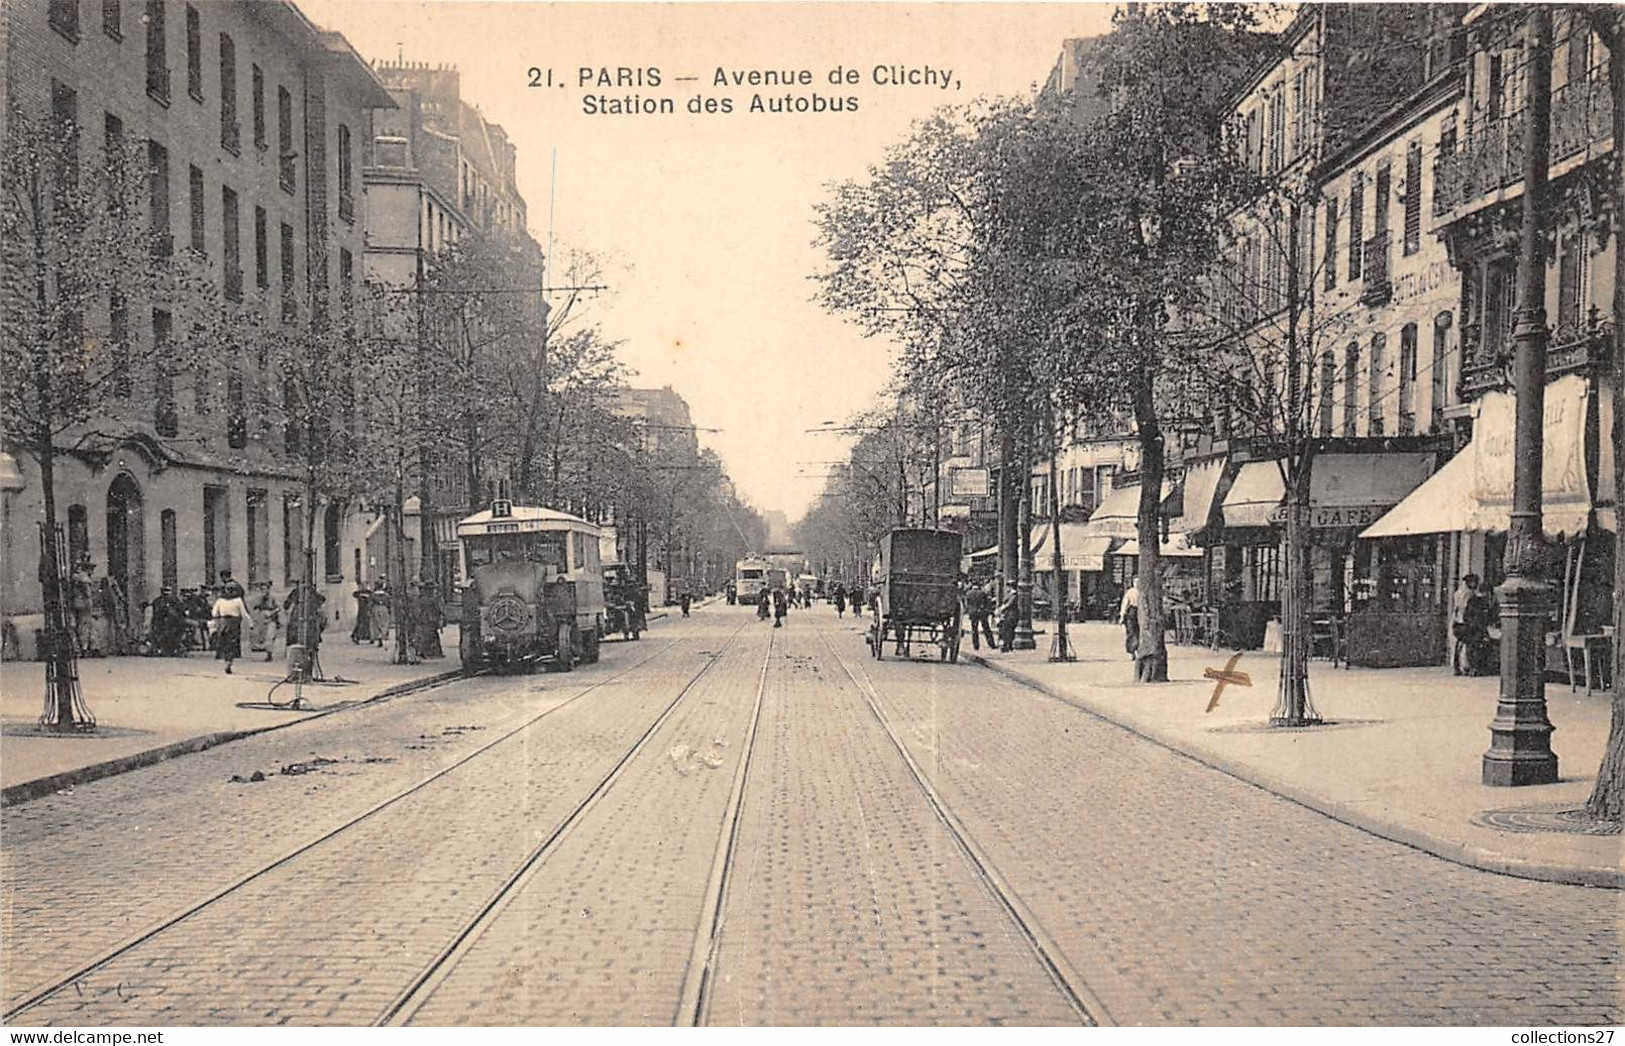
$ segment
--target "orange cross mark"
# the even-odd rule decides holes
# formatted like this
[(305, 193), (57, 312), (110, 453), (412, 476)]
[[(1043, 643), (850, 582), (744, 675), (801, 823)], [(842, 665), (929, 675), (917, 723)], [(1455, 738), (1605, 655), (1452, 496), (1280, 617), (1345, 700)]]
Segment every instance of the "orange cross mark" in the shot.
[(1206, 711), (1211, 713), (1216, 707), (1222, 693), (1227, 685), (1252, 686), (1249, 673), (1235, 671), (1235, 667), (1243, 654), (1237, 652), (1231, 657), (1223, 670), (1219, 670), (1209, 667), (1204, 670), (1204, 677), (1217, 681)]

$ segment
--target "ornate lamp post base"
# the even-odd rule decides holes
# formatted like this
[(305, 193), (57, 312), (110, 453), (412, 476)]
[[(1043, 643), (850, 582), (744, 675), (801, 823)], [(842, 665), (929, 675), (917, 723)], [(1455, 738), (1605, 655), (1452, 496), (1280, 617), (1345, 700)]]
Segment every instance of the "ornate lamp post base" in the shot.
[(1482, 760), (1482, 783), (1491, 786), (1518, 786), (1554, 783), (1558, 777), (1558, 760), (1549, 743), (1554, 729), (1547, 716), (1544, 692), (1544, 644), (1552, 606), (1551, 593), (1547, 585), (1524, 577), (1510, 577), (1500, 588), (1503, 669), (1496, 715), (1490, 725), (1492, 740)]
[(1036, 641), (1031, 619), (1032, 597), (1032, 582), (1024, 579), (1018, 581), (1017, 586), (1019, 605), (1021, 609), (1012, 645), (1015, 650), (1036, 650)]

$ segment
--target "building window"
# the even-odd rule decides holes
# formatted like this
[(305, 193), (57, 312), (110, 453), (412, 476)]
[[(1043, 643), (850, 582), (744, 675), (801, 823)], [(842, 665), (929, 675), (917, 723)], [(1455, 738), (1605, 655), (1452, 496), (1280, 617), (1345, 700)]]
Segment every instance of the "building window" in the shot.
[(1407, 148), (1405, 175), (1404, 217), (1404, 236), (1402, 252), (1406, 257), (1417, 253), (1420, 248), (1422, 203), (1422, 155), (1420, 142), (1410, 142)]
[[(230, 448), (241, 449), (247, 446), (247, 431), (246, 402), (244, 381), (240, 368), (234, 366), (228, 377), (226, 401), (227, 423), (227, 440)], [(251, 550), (250, 557), (251, 562), (253, 558)]]
[(79, 36), (79, 7), (78, 0), (50, 0), (48, 14), (48, 18), (50, 26), (70, 41), (77, 43)]
[(222, 215), (224, 276), (226, 297), (233, 301), (241, 301), (243, 284), (240, 256), (239, 206), (237, 194), (228, 187), (222, 186)]
[(89, 558), (90, 547), (87, 508), (82, 504), (72, 504), (67, 509), (67, 531), (69, 564), (71, 570), (81, 562)]
[(340, 288), (341, 301), (347, 314), (350, 310), (354, 299), (353, 272), (353, 256), (347, 248), (340, 248), (339, 254)]
[(1357, 343), (1350, 343), (1346, 351), (1344, 375), (1343, 406), (1343, 437), (1353, 437), (1357, 435), (1357, 420), (1359, 408), (1360, 378), (1360, 350)]
[(1331, 437), (1333, 429), (1333, 415), (1336, 378), (1336, 369), (1334, 353), (1327, 351), (1321, 356), (1320, 381), (1316, 430), (1321, 437)]
[(212, 408), (211, 383), (211, 373), (207, 353), (200, 353), (192, 365), (194, 381), (194, 413), (200, 416), (209, 414)]
[(1443, 410), (1450, 400), (1455, 384), (1452, 376), (1456, 369), (1449, 345), (1453, 319), (1450, 312), (1442, 312), (1435, 318), (1434, 331), (1432, 376), (1432, 410), (1433, 430), (1440, 431), (1443, 423)]
[(330, 501), (324, 512), (323, 529), (323, 572), (329, 580), (342, 580), (341, 540), (342, 534), (342, 512), (340, 504), (336, 501)]
[(122, 40), (122, 21), (121, 0), (102, 0), (102, 26), (105, 34), (115, 40)]
[(284, 451), (292, 456), (298, 454), (303, 446), (303, 427), (300, 415), (299, 398), (293, 381), (285, 377), (282, 384), (282, 410), (284, 418)]
[(161, 583), (173, 590), (178, 588), (178, 532), (176, 511), (172, 509), (163, 509), (160, 514), (161, 548)]
[(252, 66), (251, 75), (251, 102), (253, 110), (253, 138), (256, 149), (263, 150), (267, 148), (265, 112), (265, 90), (264, 73), (257, 64)]
[(262, 290), (269, 286), (268, 263), (267, 214), (263, 207), (255, 206), (255, 248), (256, 286)]
[(149, 214), (153, 239), (153, 253), (160, 257), (168, 257), (172, 251), (169, 205), (169, 162), (167, 149), (156, 141), (148, 140), (148, 166)]
[(234, 41), (229, 35), (222, 32), (219, 36), (220, 60), (221, 136), (222, 146), (235, 155), (240, 152), (240, 126), (237, 113), (236, 55)]
[(1326, 224), (1324, 266), (1324, 289), (1331, 290), (1336, 286), (1337, 280), (1338, 224), (1339, 217), (1338, 208), (1338, 201), (1335, 197), (1327, 200), (1325, 218)]
[(194, 165), (189, 165), (190, 197), (190, 219), (191, 249), (201, 255), (206, 255), (206, 225), (204, 195), (204, 179), (202, 170)]
[(1389, 228), (1389, 212), (1391, 200), (1391, 166), (1384, 161), (1377, 169), (1375, 182), (1373, 220), (1373, 236), (1379, 238), (1385, 235)]
[(249, 584), (270, 580), (269, 559), (269, 547), (268, 492), (262, 489), (249, 489), (246, 493), (246, 507), (245, 526), (247, 545), (247, 575)]
[(353, 191), (352, 147), (350, 129), (345, 124), (339, 124), (337, 133), (338, 143), (338, 173), (339, 193), (338, 208), (341, 219), (352, 224), (355, 220)]
[(296, 301), (294, 285), (295, 264), (294, 259), (294, 238), (292, 226), (283, 222), (280, 227), (280, 251), (281, 291), (283, 320), (292, 320)]
[(199, 102), (203, 101), (201, 34), (200, 16), (196, 8), (188, 3), (185, 14), (186, 32), (188, 93)]
[(1355, 172), (1351, 175), (1350, 186), (1349, 214), (1348, 277), (1351, 281), (1360, 278), (1362, 270), (1364, 187), (1363, 172)]
[(129, 399), (133, 391), (133, 382), (131, 370), (127, 302), (119, 292), (113, 291), (109, 299), (109, 327), (112, 356), (111, 369), (111, 383), (113, 394), (120, 399)]
[(78, 157), (79, 145), (77, 92), (53, 79), (51, 83), (52, 117), (52, 136), (58, 149), (53, 198), (57, 209), (65, 209), (71, 206), (68, 192), (78, 181)]
[(1412, 435), (1416, 432), (1414, 399), (1417, 368), (1418, 330), (1415, 323), (1405, 324), (1402, 330), (1400, 357), (1398, 363), (1399, 372), (1398, 411), (1398, 434), (1402, 436)]
[(123, 121), (113, 113), (104, 113), (104, 157), (111, 188), (109, 203), (109, 211), (121, 219), (125, 214), (128, 187), (124, 176), (127, 170), (126, 151), (127, 147)]
[(302, 578), (303, 553), (305, 533), (302, 499), (298, 494), (285, 494), (284, 498), (283, 517), (283, 552), (285, 580), (291, 583)]
[(286, 87), (278, 86), (279, 175), (281, 188), (292, 195), (295, 188), (295, 163), (296, 155), (293, 150), (293, 111), (291, 94)]
[(1557, 330), (1564, 336), (1571, 337), (1578, 333), (1585, 321), (1585, 296), (1586, 258), (1585, 235), (1572, 232), (1562, 238), (1559, 257)]
[(1373, 335), (1371, 341), (1370, 375), (1367, 392), (1368, 436), (1384, 436), (1383, 397), (1383, 374), (1382, 369), (1385, 365), (1385, 335), (1379, 333)]
[(148, 94), (163, 104), (168, 105), (170, 97), (170, 79), (167, 57), (165, 17), (165, 0), (146, 0), (146, 81)]
[(175, 437), (178, 433), (178, 419), (176, 407), (172, 363), (167, 348), (170, 344), (172, 323), (170, 314), (163, 310), (153, 310), (153, 328), (155, 388), (155, 428), (160, 436)]

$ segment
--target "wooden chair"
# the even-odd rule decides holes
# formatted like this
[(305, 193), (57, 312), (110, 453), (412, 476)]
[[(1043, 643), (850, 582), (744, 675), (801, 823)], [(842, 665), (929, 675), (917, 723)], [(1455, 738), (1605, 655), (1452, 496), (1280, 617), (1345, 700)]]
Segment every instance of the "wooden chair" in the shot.
[(1173, 611), (1175, 626), (1175, 643), (1182, 645), (1190, 645), (1193, 641), (1194, 629), (1192, 619), (1192, 610), (1187, 606), (1174, 606)]

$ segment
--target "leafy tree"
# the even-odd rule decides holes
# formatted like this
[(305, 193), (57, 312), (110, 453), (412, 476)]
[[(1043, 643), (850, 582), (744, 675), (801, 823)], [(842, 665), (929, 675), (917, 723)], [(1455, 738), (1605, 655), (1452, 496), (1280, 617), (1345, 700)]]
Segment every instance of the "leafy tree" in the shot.
[[(8, 113), (0, 197), (0, 338), (0, 420), (7, 445), (33, 456), (40, 470), (45, 536), (59, 533), (55, 469), (60, 455), (131, 438), (156, 443), (179, 436), (173, 425), (176, 359), (210, 359), (232, 343), (230, 327), (204, 263), (189, 251), (173, 252), (168, 234), (147, 211), (148, 155), (130, 141), (110, 140), (94, 173), (83, 168), (80, 126), (65, 117), (41, 121), (15, 107)], [(66, 623), (62, 577), (56, 555), (43, 549), (40, 564), (48, 680), (67, 681), (72, 642)], [(72, 730), (88, 724), (67, 688), (52, 686), (44, 719), (53, 729)], [(135, 338), (133, 316), (148, 308), (162, 309), (176, 331), (185, 333), (185, 352), (171, 340)], [(149, 369), (155, 377), (154, 415), (140, 418), (133, 385)]]

